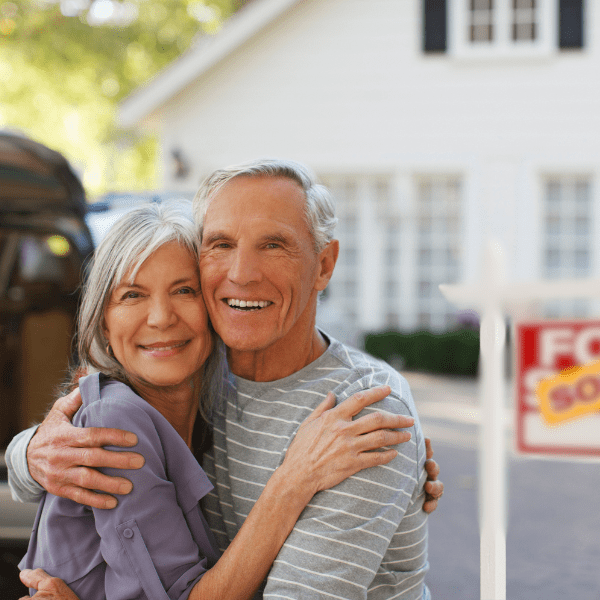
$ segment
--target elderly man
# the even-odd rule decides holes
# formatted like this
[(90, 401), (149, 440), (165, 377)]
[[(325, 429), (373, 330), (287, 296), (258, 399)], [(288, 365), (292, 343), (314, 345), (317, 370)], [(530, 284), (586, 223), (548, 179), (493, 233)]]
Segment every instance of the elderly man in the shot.
[[(338, 254), (338, 242), (332, 238), (336, 217), (328, 194), (299, 163), (265, 160), (214, 172), (204, 183), (195, 200), (195, 214), (201, 229), (201, 279), (203, 295), (215, 330), (225, 342), (232, 375), (230, 401), (214, 422), (214, 451), (206, 453), (204, 466), (215, 487), (205, 506), (206, 516), (223, 550), (235, 535), (294, 436), (297, 427), (330, 390), (340, 401), (355, 393), (384, 383), (392, 387), (392, 394), (372, 408), (415, 417), (411, 440), (398, 448), (399, 454), (390, 464), (363, 471), (333, 489), (317, 494), (303, 513), (273, 565), (264, 590), (264, 598), (430, 598), (423, 579), (427, 569), (427, 526), (424, 502), (426, 447), (407, 382), (388, 366), (334, 340), (315, 326), (318, 296), (332, 276)], [(126, 480), (113, 480), (77, 465), (135, 467), (136, 455), (125, 452), (114, 454), (96, 449), (83, 456), (77, 446), (130, 445), (123, 432), (93, 431), (76, 441), (67, 419), (77, 403), (63, 398), (28, 445), (27, 458), (31, 474), (49, 490), (95, 506), (111, 507), (111, 497), (100, 496), (86, 488), (126, 494), (130, 488)], [(27, 471), (24, 448), (31, 433), (11, 445), (9, 456), (13, 488), (23, 497), (40, 489)], [(430, 483), (433, 500), (441, 495), (441, 483)], [(52, 462), (69, 473), (63, 477)], [(61, 445), (69, 447), (61, 454), (56, 448)], [(433, 463), (433, 480), (438, 473)]]

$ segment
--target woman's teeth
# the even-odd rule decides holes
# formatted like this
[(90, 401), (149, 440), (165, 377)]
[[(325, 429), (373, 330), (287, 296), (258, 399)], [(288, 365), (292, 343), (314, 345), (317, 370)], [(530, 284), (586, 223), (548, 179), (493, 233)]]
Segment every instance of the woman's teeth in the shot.
[(163, 346), (143, 346), (142, 344), (142, 348), (149, 350), (158, 351), (166, 351), (170, 350), (184, 346), (187, 342), (187, 340), (175, 344)]

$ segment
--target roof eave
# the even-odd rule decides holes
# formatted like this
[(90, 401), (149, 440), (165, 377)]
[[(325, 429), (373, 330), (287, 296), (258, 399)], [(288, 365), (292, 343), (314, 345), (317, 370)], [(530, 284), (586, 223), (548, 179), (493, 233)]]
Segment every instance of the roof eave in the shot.
[(227, 21), (222, 31), (216, 36), (211, 38), (204, 36), (184, 54), (152, 79), (121, 102), (118, 111), (118, 123), (125, 128), (131, 128), (138, 125), (180, 91), (228, 56), (264, 28), (288, 10), (303, 0), (255, 0)]

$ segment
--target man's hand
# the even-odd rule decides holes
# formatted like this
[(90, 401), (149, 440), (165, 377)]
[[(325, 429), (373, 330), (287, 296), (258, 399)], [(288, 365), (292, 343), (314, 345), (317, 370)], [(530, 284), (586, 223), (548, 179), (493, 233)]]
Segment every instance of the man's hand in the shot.
[(137, 445), (137, 437), (132, 433), (118, 429), (74, 427), (70, 422), (82, 403), (78, 388), (70, 394), (57, 400), (29, 443), (27, 451), (27, 461), (31, 477), (50, 493), (96, 508), (114, 508), (118, 502), (113, 496), (92, 492), (96, 490), (110, 494), (128, 494), (133, 486), (127, 479), (106, 476), (92, 467), (108, 467), (122, 469), (137, 469), (144, 465), (144, 460), (141, 455), (131, 452), (117, 452), (105, 450), (101, 447), (109, 445), (127, 447)]
[[(34, 570), (24, 569), (20, 574), (20, 578), (23, 584), (30, 588), (38, 590), (32, 598), (39, 600), (80, 600), (61, 579), (49, 575), (43, 570), (39, 568)], [(30, 596), (25, 596), (19, 600), (31, 600)]]
[(426, 451), (426, 456), (425, 469), (427, 473), (427, 480), (424, 487), (426, 494), (426, 498), (423, 506), (423, 510), (428, 513), (431, 513), (437, 509), (438, 500), (443, 496), (444, 486), (443, 482), (437, 480), (440, 470), (439, 466), (437, 464), (433, 459), (433, 451), (430, 438), (425, 437)]

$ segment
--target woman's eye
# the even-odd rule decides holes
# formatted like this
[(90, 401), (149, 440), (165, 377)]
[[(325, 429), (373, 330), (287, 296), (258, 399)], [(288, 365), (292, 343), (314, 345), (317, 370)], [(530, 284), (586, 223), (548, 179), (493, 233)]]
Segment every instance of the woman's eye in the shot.
[(138, 299), (141, 295), (139, 292), (132, 291), (129, 291), (122, 295), (121, 301), (122, 300)]

